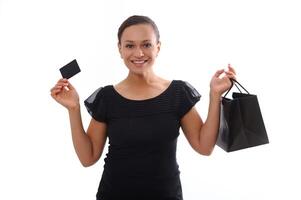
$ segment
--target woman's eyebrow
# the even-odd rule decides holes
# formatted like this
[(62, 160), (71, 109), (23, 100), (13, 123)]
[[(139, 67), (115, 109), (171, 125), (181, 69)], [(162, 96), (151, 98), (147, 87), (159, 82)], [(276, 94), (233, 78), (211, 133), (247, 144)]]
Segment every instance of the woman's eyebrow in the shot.
[[(131, 43), (135, 43), (135, 41), (131, 40), (125, 40), (125, 42)], [(150, 42), (152, 40), (150, 40), (146, 39), (148, 40), (144, 40), (141, 42)]]

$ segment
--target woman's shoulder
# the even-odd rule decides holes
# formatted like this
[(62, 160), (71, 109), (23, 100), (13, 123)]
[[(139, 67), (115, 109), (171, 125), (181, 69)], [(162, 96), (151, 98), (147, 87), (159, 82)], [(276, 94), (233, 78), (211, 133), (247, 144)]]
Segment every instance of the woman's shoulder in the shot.
[(189, 81), (183, 80), (173, 80), (173, 81), (176, 86), (178, 92), (181, 93), (188, 93), (194, 96), (199, 96), (199, 97), (201, 96), (198, 91)]
[(179, 87), (183, 88), (184, 86), (184, 88), (187, 87), (194, 87), (189, 83), (190, 82), (185, 80), (179, 79), (174, 79), (172, 82)]
[(91, 98), (91, 97), (94, 98), (98, 97), (102, 96), (102, 97), (109, 93), (112, 87), (112, 85), (105, 85), (103, 86), (99, 86), (95, 89), (94, 90), (90, 96), (88, 97)]

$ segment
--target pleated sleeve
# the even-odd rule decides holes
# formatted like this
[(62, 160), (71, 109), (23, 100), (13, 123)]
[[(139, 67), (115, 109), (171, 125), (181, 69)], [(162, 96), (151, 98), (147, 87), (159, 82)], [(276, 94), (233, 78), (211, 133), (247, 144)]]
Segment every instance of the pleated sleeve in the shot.
[(181, 88), (180, 93), (181, 91), (181, 100), (178, 113), (180, 119), (199, 101), (201, 97), (201, 96), (199, 93), (192, 85), (185, 81), (182, 81)]
[(104, 93), (104, 88), (102, 87), (100, 87), (91, 94), (84, 102), (84, 104), (89, 114), (96, 120), (100, 122), (106, 122), (107, 120), (107, 115), (106, 110), (107, 112), (106, 105), (106, 99)]

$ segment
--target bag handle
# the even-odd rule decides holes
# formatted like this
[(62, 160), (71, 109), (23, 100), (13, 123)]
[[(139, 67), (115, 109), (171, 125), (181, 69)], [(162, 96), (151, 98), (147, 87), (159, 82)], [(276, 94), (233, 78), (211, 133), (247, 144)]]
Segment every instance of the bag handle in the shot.
[(233, 85), (235, 85), (235, 86), (239, 91), (241, 94), (242, 92), (237, 85), (237, 84), (248, 94), (250, 94), (238, 81), (232, 78), (230, 78), (231, 83), (231, 87), (228, 89), (226, 93), (223, 97), (226, 97), (230, 90), (232, 89)]

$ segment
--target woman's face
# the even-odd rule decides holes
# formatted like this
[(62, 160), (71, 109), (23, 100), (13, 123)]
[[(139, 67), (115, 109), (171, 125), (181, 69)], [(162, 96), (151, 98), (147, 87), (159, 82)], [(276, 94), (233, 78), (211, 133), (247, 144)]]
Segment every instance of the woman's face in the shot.
[(151, 25), (145, 24), (140, 24), (136, 25), (133, 25), (126, 28), (122, 34), (120, 40), (120, 44), (118, 45), (120, 54), (125, 64), (131, 72), (133, 72), (137, 74), (141, 74), (146, 71), (150, 69), (153, 65), (160, 49), (160, 44), (161, 43), (157, 42), (156, 35)]

